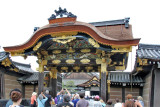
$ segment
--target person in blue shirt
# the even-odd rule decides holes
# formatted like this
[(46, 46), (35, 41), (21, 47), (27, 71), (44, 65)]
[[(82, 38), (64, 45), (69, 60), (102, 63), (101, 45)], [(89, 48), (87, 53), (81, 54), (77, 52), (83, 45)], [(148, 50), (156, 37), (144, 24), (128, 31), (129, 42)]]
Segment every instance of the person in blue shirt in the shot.
[(73, 104), (74, 102), (74, 107), (76, 107), (76, 105), (79, 100), (79, 94), (75, 94), (72, 99)]
[(144, 107), (144, 105), (143, 98), (140, 96), (138, 96), (137, 99), (139, 101), (142, 106), (143, 107)]
[(70, 102), (70, 96), (68, 95), (64, 95), (63, 101), (64, 99), (64, 101), (57, 106), (59, 107), (73, 107), (73, 106)]
[[(45, 103), (48, 99), (43, 93), (42, 91), (41, 93), (38, 97), (37, 99), (38, 105), (38, 107), (45, 107)], [(44, 96), (45, 99), (43, 99)]]
[(58, 105), (63, 102), (63, 98), (65, 94), (66, 91), (68, 95), (68, 96), (72, 96), (71, 95), (67, 89), (62, 89), (57, 95), (57, 103)]

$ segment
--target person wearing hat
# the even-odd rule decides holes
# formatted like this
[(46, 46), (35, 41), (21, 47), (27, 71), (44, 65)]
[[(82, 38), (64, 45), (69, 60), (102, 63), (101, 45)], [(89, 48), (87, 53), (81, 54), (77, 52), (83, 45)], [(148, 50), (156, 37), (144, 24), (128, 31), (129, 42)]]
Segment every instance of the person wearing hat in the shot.
[(100, 101), (99, 102), (100, 98), (97, 94), (94, 99), (94, 107), (101, 107), (102, 105)]

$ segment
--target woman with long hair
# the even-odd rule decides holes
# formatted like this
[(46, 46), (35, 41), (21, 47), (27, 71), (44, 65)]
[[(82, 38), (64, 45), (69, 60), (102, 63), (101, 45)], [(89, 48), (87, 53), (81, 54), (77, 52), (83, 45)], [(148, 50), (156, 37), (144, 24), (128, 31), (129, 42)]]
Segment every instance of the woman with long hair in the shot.
[(136, 107), (135, 103), (133, 102), (135, 101), (129, 100), (127, 101), (126, 101), (124, 105), (126, 105), (123, 107)]

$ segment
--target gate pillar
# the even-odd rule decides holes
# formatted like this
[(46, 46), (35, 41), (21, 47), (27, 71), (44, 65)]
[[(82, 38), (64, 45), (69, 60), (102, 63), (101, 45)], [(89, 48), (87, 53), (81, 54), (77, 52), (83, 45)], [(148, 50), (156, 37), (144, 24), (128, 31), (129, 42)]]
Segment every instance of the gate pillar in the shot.
[(57, 71), (56, 67), (54, 68), (52, 68), (50, 72), (51, 78), (51, 90), (52, 88), (51, 93), (52, 91), (51, 95), (53, 96), (54, 99), (57, 95)]
[(105, 52), (103, 50), (102, 52), (102, 56), (101, 69), (101, 79), (100, 86), (101, 84), (100, 88), (100, 92), (101, 98), (102, 98), (104, 102), (106, 102), (107, 94), (107, 80), (106, 82), (107, 78), (107, 75), (106, 77), (107, 73), (107, 69), (106, 71), (107, 67), (107, 65), (105, 56)]

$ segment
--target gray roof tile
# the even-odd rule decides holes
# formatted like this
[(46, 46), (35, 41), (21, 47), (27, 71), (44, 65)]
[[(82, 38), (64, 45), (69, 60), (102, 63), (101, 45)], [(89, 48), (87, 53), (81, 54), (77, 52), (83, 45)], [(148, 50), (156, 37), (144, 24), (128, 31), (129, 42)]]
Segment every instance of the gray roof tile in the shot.
[(35, 72), (31, 75), (25, 76), (18, 78), (18, 81), (27, 82), (29, 82), (38, 81), (39, 73), (40, 72)]
[(160, 60), (160, 45), (156, 45), (144, 44), (139, 44), (139, 46), (137, 50), (137, 56), (140, 58), (144, 58), (154, 60)]
[(12, 61), (12, 62), (15, 66), (16, 67), (20, 70), (23, 71), (31, 73), (36, 72), (31, 69), (31, 65), (29, 64), (25, 64), (17, 62)]
[(142, 78), (139, 76), (134, 76), (133, 74), (131, 79), (131, 73), (129, 72), (109, 72), (108, 78), (111, 80), (111, 83), (115, 82), (122, 83), (130, 83), (132, 79), (132, 83), (139, 83), (144, 82)]
[(9, 57), (9, 53), (4, 52), (0, 52), (0, 63), (2, 61), (8, 57)]

